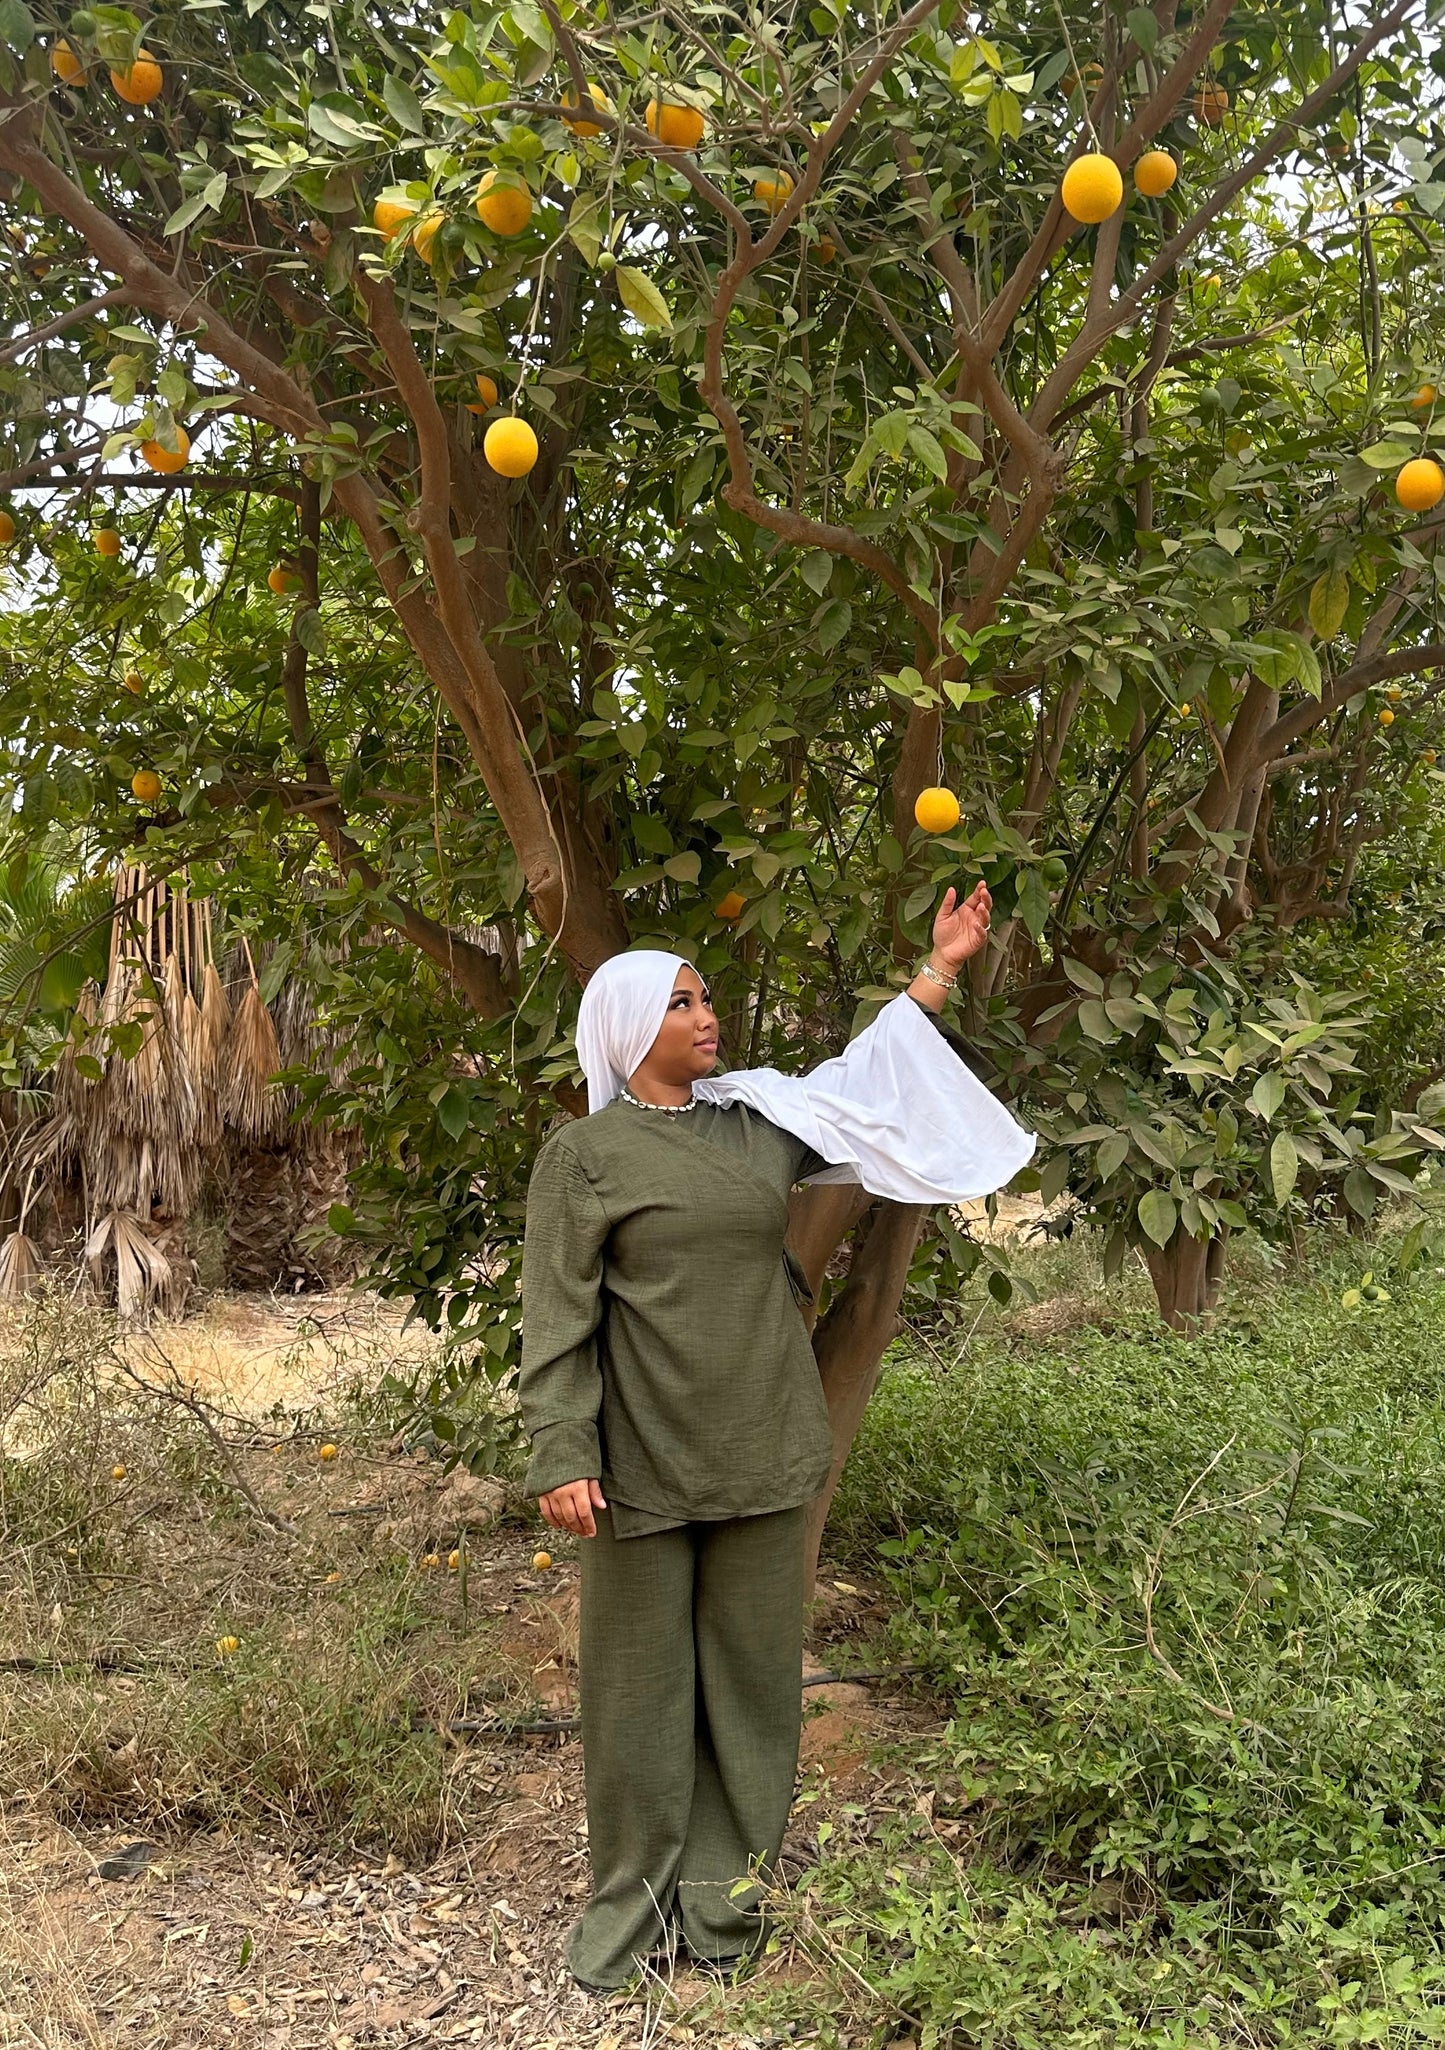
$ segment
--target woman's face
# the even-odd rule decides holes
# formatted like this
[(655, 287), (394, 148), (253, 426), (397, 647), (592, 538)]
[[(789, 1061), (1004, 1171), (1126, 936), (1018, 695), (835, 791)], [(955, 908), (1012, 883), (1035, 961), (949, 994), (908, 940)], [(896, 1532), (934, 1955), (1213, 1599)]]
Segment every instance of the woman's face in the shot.
[(694, 969), (686, 965), (678, 971), (663, 1023), (653, 1044), (638, 1071), (667, 1084), (684, 1084), (708, 1075), (716, 1064), (718, 1053), (718, 1024), (706, 987)]

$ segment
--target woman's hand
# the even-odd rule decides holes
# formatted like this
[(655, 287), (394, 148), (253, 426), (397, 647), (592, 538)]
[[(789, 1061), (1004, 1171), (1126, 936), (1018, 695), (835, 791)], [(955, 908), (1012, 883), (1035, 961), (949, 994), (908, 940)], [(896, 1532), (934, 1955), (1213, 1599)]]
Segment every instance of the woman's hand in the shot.
[(597, 1534), (594, 1510), (608, 1507), (596, 1479), (582, 1479), (554, 1489), (538, 1497), (538, 1505), (543, 1518), (551, 1527), (578, 1536), (592, 1538)]
[(986, 943), (990, 927), (991, 897), (985, 882), (980, 881), (966, 899), (960, 901), (955, 888), (948, 888), (934, 921), (932, 965), (945, 972), (955, 975), (967, 960), (980, 951)]

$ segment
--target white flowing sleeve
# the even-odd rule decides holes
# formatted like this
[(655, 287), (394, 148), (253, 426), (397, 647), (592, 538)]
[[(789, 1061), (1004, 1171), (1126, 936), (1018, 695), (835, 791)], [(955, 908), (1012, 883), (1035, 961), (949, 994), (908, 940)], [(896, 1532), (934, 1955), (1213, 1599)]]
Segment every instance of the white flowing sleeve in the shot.
[(951, 1049), (924, 1009), (903, 994), (884, 1005), (874, 1020), (838, 1056), (822, 1062), (800, 1078), (770, 1070), (744, 1070), (697, 1083), (694, 1094), (715, 1101), (745, 1101), (805, 1141), (828, 1165), (809, 1177), (820, 1182), (858, 1182), (872, 1194), (912, 1203), (962, 1202), (989, 1194), (1006, 1184), (1031, 1157), (1037, 1143)]

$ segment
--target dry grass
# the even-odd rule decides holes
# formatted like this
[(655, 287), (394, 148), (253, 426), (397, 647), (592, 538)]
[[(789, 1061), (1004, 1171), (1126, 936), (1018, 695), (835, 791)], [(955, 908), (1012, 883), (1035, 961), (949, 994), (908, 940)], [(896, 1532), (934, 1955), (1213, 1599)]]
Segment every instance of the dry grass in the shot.
[[(120, 1338), (105, 1313), (46, 1297), (0, 1323), (0, 2044), (71, 2046), (248, 2044), (275, 2050), (353, 2050), (425, 2042), (485, 2043), (511, 2050), (647, 2050), (668, 2041), (742, 2050), (776, 2022), (776, 2040), (826, 2040), (801, 2027), (814, 1969), (789, 1947), (767, 1960), (747, 1986), (750, 2036), (738, 2033), (739, 1991), (664, 1968), (631, 2000), (597, 2001), (570, 1981), (561, 1947), (588, 1888), (580, 1745), (570, 1736), (449, 1735), (455, 1717), (569, 1716), (575, 1709), (575, 1548), (553, 1540), (557, 1568), (534, 1574), (532, 1512), (510, 1506), (486, 1529), (486, 1493), (457, 1487), (425, 1453), (405, 1457), (346, 1397), (397, 1359), (397, 1324), (381, 1305), (221, 1303), (193, 1323)], [(787, 1872), (812, 1863), (821, 1816), (876, 1801), (907, 1808), (918, 1789), (869, 1765), (870, 1746), (920, 1714), (849, 1690), (810, 1697), (804, 1786)], [(812, 1659), (833, 1660), (880, 1619), (876, 1593), (851, 1581), (825, 1590)], [(140, 1385), (160, 1347), (188, 1401), (172, 1401)], [(136, 1841), (151, 1846), (131, 1878), (100, 1877), (101, 1862)]]

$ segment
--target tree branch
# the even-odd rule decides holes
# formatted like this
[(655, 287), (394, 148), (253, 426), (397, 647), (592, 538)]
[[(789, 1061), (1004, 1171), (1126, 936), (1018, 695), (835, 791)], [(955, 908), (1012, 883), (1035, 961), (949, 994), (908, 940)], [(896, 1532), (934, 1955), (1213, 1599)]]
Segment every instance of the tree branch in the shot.
[(111, 306), (123, 302), (124, 293), (111, 289), (64, 311), (48, 322), (20, 336), (0, 347), (0, 363), (14, 362), (24, 353)]

